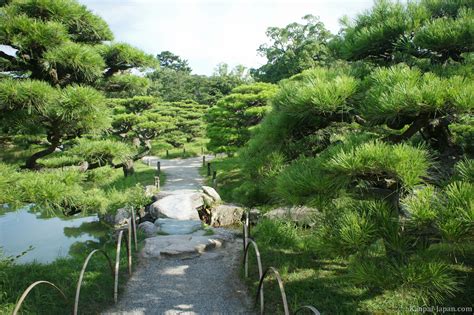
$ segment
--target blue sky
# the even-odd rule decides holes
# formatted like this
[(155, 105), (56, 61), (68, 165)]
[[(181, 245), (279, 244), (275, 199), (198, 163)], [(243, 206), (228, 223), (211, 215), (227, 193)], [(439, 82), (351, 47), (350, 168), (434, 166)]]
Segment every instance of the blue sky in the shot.
[(336, 33), (339, 28), (338, 19), (345, 15), (352, 17), (372, 6), (373, 0), (78, 0), (90, 9), (101, 16), (107, 21), (115, 35), (115, 40), (129, 43), (154, 55), (166, 49), (181, 56), (189, 61), (194, 73), (201, 74), (211, 74), (218, 62), (225, 62), (232, 66), (239, 64), (249, 67), (257, 67), (266, 61), (257, 55), (257, 49), (259, 45), (266, 42), (265, 29), (270, 26), (284, 26), (295, 21), (300, 21), (302, 16), (309, 14), (319, 16), (329, 30)]

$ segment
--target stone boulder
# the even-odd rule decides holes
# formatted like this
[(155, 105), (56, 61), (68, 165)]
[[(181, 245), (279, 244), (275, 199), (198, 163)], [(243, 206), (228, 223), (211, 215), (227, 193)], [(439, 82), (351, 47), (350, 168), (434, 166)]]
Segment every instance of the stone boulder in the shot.
[(172, 193), (164, 191), (159, 191), (158, 193), (154, 194), (151, 198), (153, 202), (155, 202), (167, 196), (172, 195)]
[(214, 207), (216, 203), (215, 202), (213, 198), (208, 195), (203, 193), (202, 196), (204, 204), (206, 208), (210, 208)]
[(262, 215), (266, 218), (275, 220), (275, 219), (292, 221), (300, 225), (307, 225), (311, 226), (314, 225), (314, 219), (318, 216), (319, 212), (317, 209), (303, 206), (296, 206), (292, 207), (287, 207), (277, 208), (272, 210)]
[(203, 199), (201, 193), (185, 193), (181, 194), (172, 194), (158, 200), (151, 205), (149, 211), (153, 218), (170, 218), (180, 220), (200, 220), (199, 216), (198, 211), (204, 204)]
[(147, 237), (152, 237), (157, 235), (158, 229), (152, 222), (146, 221), (147, 222), (143, 222), (138, 225), (138, 230), (143, 231)]
[(100, 219), (112, 225), (117, 226), (121, 226), (127, 224), (130, 217), (131, 216), (130, 209), (126, 208), (121, 208), (117, 210), (115, 214), (107, 214), (100, 216)]
[(202, 186), (202, 189), (205, 195), (207, 195), (212, 198), (215, 203), (220, 203), (222, 200), (220, 196), (215, 189), (209, 186)]
[(223, 226), (227, 226), (240, 223), (244, 212), (244, 209), (238, 206), (234, 205), (226, 204), (228, 205), (219, 205), (211, 210), (211, 225), (216, 227)]

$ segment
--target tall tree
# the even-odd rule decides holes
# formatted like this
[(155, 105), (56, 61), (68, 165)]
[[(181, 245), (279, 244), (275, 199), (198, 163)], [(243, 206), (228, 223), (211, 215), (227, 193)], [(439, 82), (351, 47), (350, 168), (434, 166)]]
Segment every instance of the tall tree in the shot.
[(282, 79), (287, 78), (304, 70), (319, 65), (326, 65), (331, 58), (331, 55), (327, 45), (331, 35), (319, 18), (311, 15), (303, 16), (304, 24), (292, 23), (284, 27), (271, 27), (267, 29), (266, 34), (271, 43), (262, 45), (257, 49), (261, 55), (267, 58), (267, 63), (260, 68), (251, 70), (251, 74), (258, 80), (275, 83)]
[(174, 63), (175, 60), (183, 60), (172, 53), (166, 52), (165, 56), (174, 56), (173, 58), (165, 62), (165, 66), (150, 73), (146, 76), (152, 81), (150, 90), (153, 95), (161, 97), (164, 101), (173, 102), (189, 100), (193, 100), (200, 104), (213, 105), (222, 97), (230, 93), (233, 88), (246, 82), (248, 82), (249, 78), (245, 67), (238, 66), (230, 70), (228, 65), (223, 63), (218, 64), (212, 76), (194, 75), (187, 71), (177, 70), (184, 68)]
[(176, 71), (182, 71), (187, 73), (191, 73), (192, 70), (188, 63), (187, 59), (183, 59), (177, 55), (176, 55), (169, 51), (162, 51), (161, 53), (157, 55), (157, 58), (160, 64), (160, 67), (166, 69), (170, 69)]
[(42, 135), (47, 139), (47, 147), (32, 155), (24, 165), (31, 169), (38, 168), (37, 159), (53, 152), (66, 140), (94, 131), (102, 130), (108, 126), (108, 114), (103, 97), (94, 87), (99, 87), (103, 81), (125, 73), (130, 68), (154, 66), (154, 59), (129, 45), (120, 43), (101, 44), (114, 38), (105, 21), (74, 0), (14, 0), (0, 8), (0, 44), (7, 48), (0, 51), (0, 70), (7, 74), (0, 84), (0, 110), (3, 116), (11, 117), (3, 131), (13, 133), (20, 130), (24, 133)]

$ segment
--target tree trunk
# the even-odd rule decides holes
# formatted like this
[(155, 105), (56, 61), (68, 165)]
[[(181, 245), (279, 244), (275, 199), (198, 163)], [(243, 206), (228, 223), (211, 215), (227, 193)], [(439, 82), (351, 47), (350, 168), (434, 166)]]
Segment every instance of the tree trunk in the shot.
[(53, 153), (60, 144), (60, 142), (58, 141), (53, 141), (53, 143), (47, 148), (34, 154), (29, 158), (27, 159), (25, 164), (25, 168), (32, 170), (36, 170), (40, 169), (40, 167), (37, 162), (37, 160), (48, 155)]
[(133, 138), (132, 142), (134, 147), (138, 147), (137, 148), (141, 146), (141, 141), (138, 137), (134, 137), (136, 138)]
[(399, 143), (403, 141), (405, 141), (409, 139), (416, 133), (422, 129), (422, 128), (427, 126), (429, 122), (428, 119), (424, 118), (419, 118), (412, 123), (406, 131), (399, 135), (390, 135), (383, 140), (394, 143)]
[(429, 136), (432, 147), (436, 149), (441, 153), (453, 154), (457, 151), (451, 137), (451, 134), (449, 129), (449, 125), (450, 121), (446, 118), (441, 118), (437, 119), (433, 119), (428, 126), (424, 130)]
[(134, 161), (132, 160), (127, 160), (127, 161), (123, 163), (122, 167), (124, 174), (125, 177), (132, 176), (134, 173)]

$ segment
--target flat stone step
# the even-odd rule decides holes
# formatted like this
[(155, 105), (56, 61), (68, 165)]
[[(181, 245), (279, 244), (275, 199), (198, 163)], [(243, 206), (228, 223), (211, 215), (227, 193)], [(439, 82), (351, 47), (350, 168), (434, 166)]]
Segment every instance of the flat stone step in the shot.
[(159, 229), (159, 232), (164, 233), (170, 235), (181, 235), (190, 234), (202, 229), (202, 222), (195, 220), (180, 220), (172, 219), (160, 218), (154, 221), (155, 226)]
[(164, 258), (168, 257), (183, 258), (190, 258), (199, 256), (202, 253), (208, 250), (221, 247), (226, 240), (230, 240), (232, 236), (218, 233), (213, 235), (205, 235), (207, 232), (202, 229), (191, 234), (183, 235), (162, 235), (145, 239), (145, 245), (141, 253), (143, 258)]

